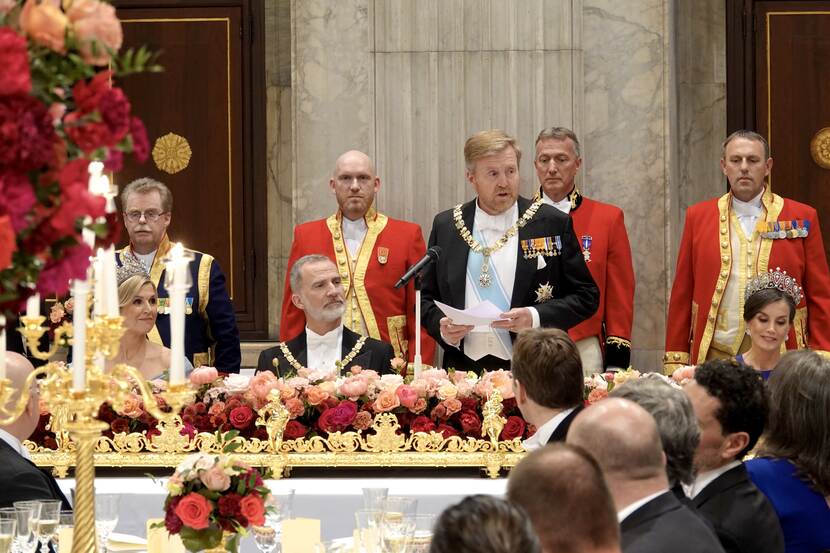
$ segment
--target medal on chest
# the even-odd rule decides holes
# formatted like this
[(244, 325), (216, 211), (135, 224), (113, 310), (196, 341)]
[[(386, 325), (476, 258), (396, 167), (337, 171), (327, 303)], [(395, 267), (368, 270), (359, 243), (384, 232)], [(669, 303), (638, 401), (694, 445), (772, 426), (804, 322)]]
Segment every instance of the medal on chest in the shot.
[(592, 237), (589, 235), (583, 235), (581, 238), (581, 242), (583, 255), (585, 262), (588, 263), (591, 261), (591, 253)]

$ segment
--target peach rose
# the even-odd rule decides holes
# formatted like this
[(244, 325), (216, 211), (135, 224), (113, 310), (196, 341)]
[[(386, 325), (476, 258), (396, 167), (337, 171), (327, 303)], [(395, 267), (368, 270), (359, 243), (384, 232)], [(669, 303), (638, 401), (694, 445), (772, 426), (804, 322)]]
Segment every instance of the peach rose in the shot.
[(217, 401), (212, 404), (208, 410), (208, 415), (214, 416), (224, 412), (226, 407), (225, 403), (221, 401)]
[(81, 53), (85, 62), (94, 65), (106, 65), (110, 60), (110, 51), (117, 51), (122, 46), (123, 36), (121, 25), (116, 15), (114, 6), (98, 0), (73, 0), (67, 14), (69, 21), (72, 22)]
[(407, 385), (400, 385), (395, 392), (399, 399), (401, 404), (408, 409), (412, 410), (415, 406), (417, 399), (419, 400), (418, 391)]
[(119, 414), (129, 418), (137, 418), (143, 414), (142, 403), (141, 397), (133, 393), (129, 393), (120, 407)]
[(372, 421), (372, 417), (370, 413), (366, 411), (358, 411), (352, 423), (352, 425), (355, 429), (359, 431), (368, 429), (371, 425)]
[(219, 378), (217, 368), (206, 366), (201, 366), (194, 369), (190, 374), (189, 378), (191, 383), (197, 386), (199, 386), (212, 383)]
[(394, 357), (390, 363), (391, 368), (398, 373), (404, 372), (402, 371), (407, 368), (407, 361), (399, 357)]
[(269, 392), (274, 389), (278, 389), (279, 381), (275, 374), (269, 371), (257, 373), (250, 381), (250, 390), (254, 397), (260, 402), (266, 402)]
[(456, 413), (460, 411), (462, 407), (462, 405), (460, 401), (454, 398), (443, 400), (442, 404), (446, 407), (447, 417), (451, 416)]
[(69, 20), (60, 10), (59, 1), (50, 1), (26, 0), (20, 16), (20, 27), (36, 43), (60, 53), (65, 53), (65, 37)]
[(306, 398), (311, 405), (318, 405), (324, 401), (329, 397), (329, 394), (316, 386), (307, 386), (304, 391)]
[(448, 381), (440, 386), (437, 391), (438, 398), (443, 400), (452, 399), (456, 397), (457, 393), (457, 389), (455, 385)]
[(411, 410), (413, 413), (418, 414), (422, 413), (426, 409), (427, 405), (426, 399), (419, 397), (415, 402)]
[(318, 387), (323, 391), (330, 395), (330, 396), (335, 395), (336, 391), (336, 383), (333, 381), (323, 381), (318, 384)]
[(65, 303), (64, 301), (64, 307), (68, 314), (69, 313), (73, 313), (74, 307), (74, 296), (73, 298), (69, 298)]
[(387, 412), (392, 410), (400, 405), (400, 400), (394, 391), (390, 390), (381, 391), (373, 404), (373, 409), (377, 412)]
[(231, 483), (230, 476), (226, 474), (222, 467), (218, 465), (216, 465), (211, 468), (200, 473), (199, 478), (202, 482), (209, 490), (222, 492), (228, 489)]
[(366, 393), (368, 389), (368, 383), (364, 378), (353, 376), (345, 379), (341, 384), (339, 390), (340, 394), (352, 400), (355, 400)]
[(50, 309), (49, 317), (51, 322), (54, 324), (60, 323), (63, 319), (66, 313), (63, 305), (59, 302), (56, 302)]
[(280, 392), (282, 400), (286, 400), (297, 396), (297, 389), (290, 386), (282, 379), (278, 379), (276, 387)]
[(608, 396), (607, 390), (596, 388), (591, 391), (588, 396), (587, 400), (589, 404), (592, 404), (603, 399)]
[(289, 412), (291, 418), (293, 419), (298, 417), (302, 415), (305, 411), (305, 407), (302, 401), (295, 397), (294, 398), (290, 398), (284, 402), (284, 405)]

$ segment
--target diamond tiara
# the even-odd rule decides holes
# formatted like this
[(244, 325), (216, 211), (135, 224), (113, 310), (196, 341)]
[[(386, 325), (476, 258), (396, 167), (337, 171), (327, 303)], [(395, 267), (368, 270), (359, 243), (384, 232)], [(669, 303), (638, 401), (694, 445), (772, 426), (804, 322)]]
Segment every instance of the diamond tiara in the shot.
[(776, 266), (776, 269), (763, 274), (758, 275), (751, 279), (747, 286), (745, 293), (745, 299), (747, 299), (753, 294), (763, 289), (772, 288), (777, 288), (791, 297), (794, 301), (796, 306), (800, 304), (802, 297), (802, 289), (794, 278)]
[(149, 274), (142, 260), (141, 260), (134, 254), (128, 250), (122, 252), (120, 257), (121, 265), (116, 268), (117, 285), (119, 286), (128, 279), (133, 276), (140, 276), (149, 278)]

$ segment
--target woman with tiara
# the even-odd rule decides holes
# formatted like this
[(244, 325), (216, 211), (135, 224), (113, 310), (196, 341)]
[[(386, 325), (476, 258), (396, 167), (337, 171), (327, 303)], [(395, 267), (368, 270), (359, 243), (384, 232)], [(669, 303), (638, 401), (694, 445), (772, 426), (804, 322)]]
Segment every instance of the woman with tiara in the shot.
[(778, 269), (756, 276), (747, 284), (744, 306), (744, 320), (746, 324), (746, 332), (751, 341), (750, 350), (736, 356), (737, 360), (758, 370), (766, 381), (782, 355), (782, 346), (786, 341), (795, 318), (796, 306), (801, 302), (802, 293), (795, 279)]

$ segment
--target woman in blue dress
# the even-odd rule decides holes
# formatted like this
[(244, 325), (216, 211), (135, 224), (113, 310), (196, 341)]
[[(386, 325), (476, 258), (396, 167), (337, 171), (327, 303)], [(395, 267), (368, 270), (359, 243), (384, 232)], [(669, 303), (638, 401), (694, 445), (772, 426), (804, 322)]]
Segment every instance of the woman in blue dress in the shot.
[(753, 483), (769, 498), (778, 515), (784, 535), (787, 553), (818, 553), (830, 550), (830, 428), (827, 423), (830, 412), (830, 361), (809, 350), (799, 350), (786, 353), (769, 381), (770, 399), (770, 419), (765, 438), (756, 457), (745, 464)]
[(797, 306), (801, 300), (801, 290), (796, 281), (778, 269), (756, 276), (747, 285), (744, 306), (744, 320), (746, 324), (746, 332), (751, 342), (750, 350), (736, 356), (736, 360), (754, 368), (767, 380), (781, 357), (782, 345), (786, 340), (794, 320)]

